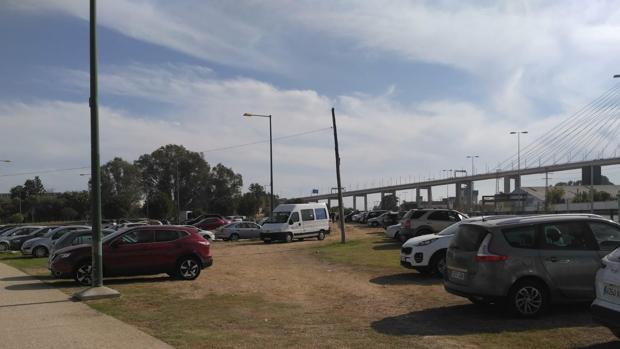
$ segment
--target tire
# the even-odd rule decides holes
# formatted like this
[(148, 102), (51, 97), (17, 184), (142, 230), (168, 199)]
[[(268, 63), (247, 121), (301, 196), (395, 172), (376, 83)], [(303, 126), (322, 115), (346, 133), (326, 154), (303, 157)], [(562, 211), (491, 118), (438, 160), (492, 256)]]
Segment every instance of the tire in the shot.
[(446, 252), (447, 251), (443, 250), (435, 253), (432, 257), (429, 264), (432, 273), (436, 275), (442, 276), (445, 274), (446, 266)]
[(0, 252), (5, 252), (9, 251), (9, 246), (8, 244), (3, 242), (4, 243), (0, 243)]
[(286, 243), (289, 243), (293, 241), (293, 237), (292, 233), (287, 233), (285, 240)]
[(230, 235), (229, 238), (230, 241), (238, 241), (239, 239), (239, 235), (236, 233), (234, 233)]
[(48, 249), (43, 246), (37, 246), (33, 251), (33, 256), (37, 258), (42, 258), (48, 256)]
[(325, 233), (322, 229), (318, 234), (317, 237), (318, 240), (324, 240), (325, 238)]
[(525, 318), (532, 318), (537, 317), (544, 313), (548, 308), (550, 301), (549, 293), (546, 286), (540, 282), (535, 280), (524, 280), (514, 284), (509, 293), (507, 305), (508, 305), (509, 309), (514, 315)]
[(183, 257), (177, 264), (176, 273), (175, 273), (177, 277), (183, 280), (193, 280), (197, 278), (200, 274), (201, 270), (200, 262), (196, 258), (192, 257)]
[(80, 263), (79, 263), (77, 267), (74, 272), (74, 280), (79, 284), (83, 286), (90, 286), (92, 283), (92, 267), (90, 261), (85, 261)]

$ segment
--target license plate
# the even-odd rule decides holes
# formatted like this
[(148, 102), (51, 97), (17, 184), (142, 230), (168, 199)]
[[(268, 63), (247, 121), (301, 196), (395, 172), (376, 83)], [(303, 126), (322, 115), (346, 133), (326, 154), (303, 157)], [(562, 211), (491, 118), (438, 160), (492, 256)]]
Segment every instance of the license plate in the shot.
[(603, 287), (603, 296), (612, 302), (620, 304), (620, 287), (613, 285), (609, 284), (605, 284)]
[(453, 279), (461, 280), (465, 280), (465, 273), (460, 271), (456, 271), (452, 270), (450, 273), (450, 277)]

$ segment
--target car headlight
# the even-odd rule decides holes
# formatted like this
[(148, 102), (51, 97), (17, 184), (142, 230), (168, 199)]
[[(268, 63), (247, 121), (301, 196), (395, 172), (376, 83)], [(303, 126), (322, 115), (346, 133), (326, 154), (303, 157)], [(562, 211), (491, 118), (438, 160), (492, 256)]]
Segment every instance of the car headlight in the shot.
[(425, 246), (430, 244), (437, 240), (438, 240), (438, 238), (434, 238), (432, 239), (426, 240), (418, 243), (413, 246)]
[(61, 253), (63, 254), (59, 254), (58, 257), (59, 258), (61, 259), (70, 257), (71, 255), (71, 253)]

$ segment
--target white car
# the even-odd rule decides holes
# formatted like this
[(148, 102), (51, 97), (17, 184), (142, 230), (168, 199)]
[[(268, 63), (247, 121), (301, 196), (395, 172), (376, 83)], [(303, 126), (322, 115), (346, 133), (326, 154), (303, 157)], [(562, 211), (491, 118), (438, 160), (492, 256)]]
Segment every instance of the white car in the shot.
[(459, 222), (454, 223), (436, 234), (430, 234), (414, 237), (407, 240), (401, 247), (401, 265), (407, 268), (414, 269), (423, 274), (435, 274), (443, 276), (446, 265), (446, 259), (445, 257), (447, 249), (458, 230), (459, 224), (480, 221), (511, 217), (507, 215), (499, 215), (497, 216), (484, 216), (465, 219)]
[(400, 223), (398, 224), (397, 224), (389, 226), (386, 228), (384, 233), (387, 238), (394, 239), (399, 239), (401, 235), (399, 234), (400, 232), (401, 227)]
[(595, 282), (596, 294), (596, 298), (591, 307), (592, 314), (595, 321), (607, 327), (613, 332), (616, 337), (620, 338), (620, 324), (617, 319), (620, 319), (620, 247), (602, 259), (602, 266), (597, 273)]

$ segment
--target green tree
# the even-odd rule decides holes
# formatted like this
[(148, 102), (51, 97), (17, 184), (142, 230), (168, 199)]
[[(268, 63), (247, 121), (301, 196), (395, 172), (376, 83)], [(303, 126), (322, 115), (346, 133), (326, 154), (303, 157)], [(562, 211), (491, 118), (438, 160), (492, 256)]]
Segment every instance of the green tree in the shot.
[(119, 158), (115, 158), (101, 167), (101, 190), (102, 212), (104, 217), (109, 218), (118, 218), (129, 217), (138, 210), (143, 190), (140, 173), (138, 167)]
[(382, 199), (379, 206), (381, 210), (390, 210), (397, 209), (398, 205), (398, 200), (396, 196), (394, 195), (385, 195)]
[(77, 218), (79, 214), (78, 213), (76, 210), (70, 207), (64, 207), (61, 211), (61, 213), (60, 214), (63, 220), (73, 220)]
[(547, 191), (546, 197), (549, 204), (558, 204), (564, 202), (563, 198), (565, 193), (564, 189), (560, 186), (556, 185), (557, 186), (551, 186)]
[(12, 223), (23, 223), (24, 221), (24, 217), (23, 215), (19, 213), (14, 213), (16, 214), (12, 214), (8, 219), (9, 222)]
[(208, 204), (208, 209), (214, 212), (225, 214), (231, 214), (235, 212), (236, 208), (236, 204), (241, 194), (240, 189), (243, 185), (242, 176), (236, 173), (231, 169), (221, 164), (217, 164), (210, 172), (209, 185), (211, 199)]
[(142, 155), (135, 163), (141, 173), (143, 186), (149, 197), (158, 193), (165, 193), (174, 203), (180, 198), (180, 210), (187, 210), (206, 209), (210, 199), (210, 189), (209, 185), (210, 169), (208, 164), (200, 153), (190, 151), (179, 145), (166, 145), (149, 154)]
[(23, 188), (25, 199), (26, 199), (31, 196), (37, 196), (45, 193), (46, 191), (42, 182), (38, 176), (35, 176), (34, 179), (29, 179), (25, 181)]
[(173, 220), (175, 210), (173, 201), (171, 199), (167, 194), (160, 192), (155, 192), (150, 195), (147, 203), (149, 208), (148, 213), (148, 218), (159, 219), (169, 219)]

